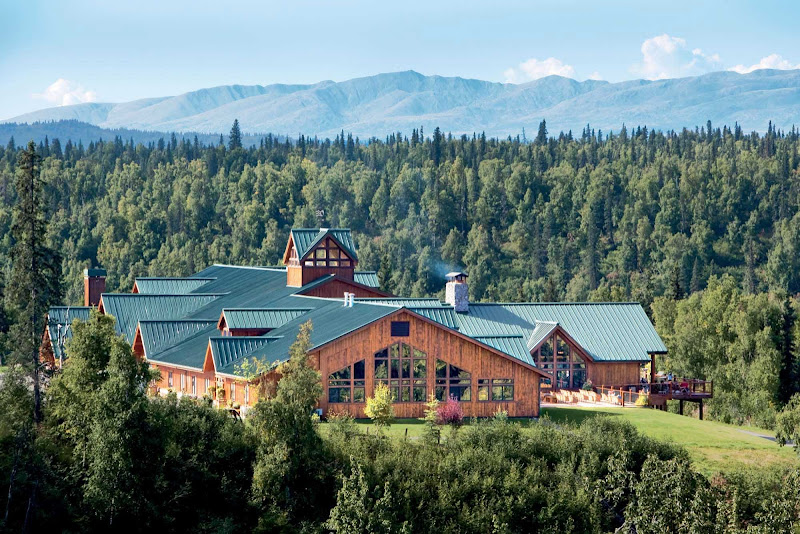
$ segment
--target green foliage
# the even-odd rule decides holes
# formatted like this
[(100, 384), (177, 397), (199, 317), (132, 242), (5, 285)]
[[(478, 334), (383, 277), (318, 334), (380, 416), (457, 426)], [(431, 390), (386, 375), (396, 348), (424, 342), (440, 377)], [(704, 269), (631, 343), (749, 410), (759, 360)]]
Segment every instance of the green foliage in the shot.
[(307, 322), (302, 327), (289, 352), (290, 359), (279, 369), (282, 375), (275, 398), (260, 399), (248, 420), (249, 430), (256, 444), (252, 491), (252, 501), (259, 514), (259, 531), (292, 530), (292, 525), (321, 518), (326, 511), (325, 504), (330, 503), (333, 493), (331, 486), (332, 476), (328, 467), (328, 454), (318, 433), (310, 412), (322, 393), (320, 374), (308, 364), (307, 352), (310, 347), (311, 323)]
[(799, 455), (800, 453), (800, 394), (795, 394), (783, 409), (776, 417), (776, 438), (781, 445), (785, 445), (790, 441), (795, 444), (795, 449)]
[(766, 428), (773, 427), (778, 407), (782, 356), (781, 347), (786, 322), (783, 318), (782, 303), (778, 298), (767, 294), (745, 295), (731, 276), (726, 275), (721, 278), (711, 277), (705, 290), (680, 301), (656, 298), (653, 306), (656, 328), (670, 350), (667, 359), (659, 364), (660, 370), (669, 370), (680, 376), (703, 377), (714, 381), (714, 399), (709, 402), (711, 416), (724, 422), (741, 424), (746, 423)]
[(373, 396), (366, 399), (365, 413), (375, 424), (377, 428), (381, 429), (391, 424), (394, 419), (394, 409), (392, 401), (391, 391), (387, 385), (383, 383), (379, 383), (374, 387)]

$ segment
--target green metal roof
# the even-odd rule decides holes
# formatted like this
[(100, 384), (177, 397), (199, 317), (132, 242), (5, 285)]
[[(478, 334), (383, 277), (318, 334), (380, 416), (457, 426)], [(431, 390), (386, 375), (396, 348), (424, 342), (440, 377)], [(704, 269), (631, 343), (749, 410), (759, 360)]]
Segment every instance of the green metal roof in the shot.
[(452, 307), (433, 306), (425, 307), (414, 307), (406, 306), (407, 309), (452, 329), (458, 330), (458, 320), (455, 312)]
[(270, 336), (260, 336), (256, 337), (244, 336), (211, 337), (209, 340), (211, 351), (216, 371), (222, 373), (235, 374), (235, 366), (260, 347), (276, 341), (281, 338)]
[(293, 319), (312, 310), (309, 308), (272, 308), (250, 309), (223, 309), (222, 313), (225, 319), (226, 324), (229, 329), (242, 329), (246, 328), (273, 329), (279, 328)]
[(361, 284), (370, 287), (377, 288), (381, 287), (377, 275), (375, 271), (363, 271), (359, 272), (354, 272), (354, 281)]
[(541, 342), (551, 335), (552, 333), (558, 326), (558, 322), (537, 321), (534, 329), (528, 339), (527, 344), (528, 351), (532, 351)]
[(106, 277), (107, 273), (105, 269), (99, 268), (88, 268), (84, 270), (84, 276), (91, 277)]
[(468, 313), (457, 314), (461, 332), (474, 337), (519, 333), (529, 340), (539, 322), (556, 322), (596, 361), (650, 361), (649, 353), (666, 353), (666, 348), (640, 304), (636, 303), (546, 303), (518, 304), (514, 303), (495, 304), (471, 303)]
[(215, 326), (216, 321), (200, 320), (177, 320), (175, 321), (140, 321), (139, 326), (146, 357), (149, 359), (155, 359), (159, 353), (190, 337), (206, 329), (210, 326)]
[(353, 260), (358, 261), (355, 249), (355, 245), (351, 233), (349, 229), (331, 228), (332, 229), (320, 228), (298, 228), (291, 230), (291, 234), (299, 259), (302, 260), (307, 254), (311, 250), (327, 236), (333, 237), (345, 250), (350, 255)]
[(534, 361), (527, 347), (523, 336), (519, 335), (507, 335), (505, 336), (499, 335), (497, 336), (474, 336), (475, 339), (529, 365), (535, 366)]
[(55, 358), (60, 360), (61, 354), (61, 349), (59, 345), (59, 326), (61, 327), (60, 331), (64, 334), (64, 341), (68, 340), (72, 338), (72, 328), (65, 328), (69, 325), (76, 319), (87, 321), (90, 316), (91, 307), (69, 307), (55, 306), (49, 308), (48, 315), (47, 326)]
[(152, 356), (148, 356), (148, 361), (180, 366), (198, 370), (202, 370), (204, 365), (205, 357), (209, 342), (209, 338), (219, 334), (215, 324), (206, 327), (198, 331), (194, 334), (184, 338), (175, 344)]
[(207, 283), (213, 280), (209, 278), (188, 278), (152, 277), (146, 277), (142, 278), (136, 278), (135, 283), (140, 294), (165, 294), (169, 295), (184, 294), (190, 293), (197, 290)]
[[(191, 313), (204, 307), (218, 298), (219, 294), (154, 295), (148, 294), (119, 294), (105, 293), (101, 297), (105, 313), (114, 316), (116, 320), (115, 326), (118, 333), (123, 334), (129, 343), (133, 343), (138, 322), (144, 320), (173, 320), (185, 318)], [(207, 316), (206, 319), (215, 320), (219, 315), (215, 316)]]

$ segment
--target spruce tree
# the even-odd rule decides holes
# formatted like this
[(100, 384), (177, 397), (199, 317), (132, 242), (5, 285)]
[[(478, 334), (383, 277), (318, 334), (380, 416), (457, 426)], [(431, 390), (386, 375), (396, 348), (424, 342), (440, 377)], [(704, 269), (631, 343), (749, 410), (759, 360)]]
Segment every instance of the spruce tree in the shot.
[(30, 373), (34, 398), (33, 421), (38, 424), (41, 420), (41, 407), (39, 350), (48, 307), (59, 302), (61, 297), (61, 259), (59, 253), (49, 247), (46, 242), (47, 221), (43, 210), (41, 170), (41, 157), (36, 153), (35, 144), (31, 140), (27, 149), (20, 152), (16, 182), (17, 202), (13, 210), (13, 221), (11, 231), (14, 242), (11, 254), (13, 261), (10, 283), (7, 293), (7, 299), (14, 313), (15, 322), (10, 333), (13, 349), (11, 356), (12, 363), (19, 364)]
[(782, 307), (782, 314), (780, 328), (780, 336), (779, 345), (781, 356), (781, 367), (779, 373), (778, 400), (783, 405), (787, 404), (793, 395), (800, 391), (800, 384), (797, 383), (798, 373), (798, 368), (795, 356), (794, 337), (794, 330), (796, 319), (795, 311), (790, 298), (786, 295)]
[(241, 132), (239, 124), (238, 119), (235, 119), (232, 126), (230, 133), (229, 140), (229, 149), (234, 150), (238, 148), (242, 148), (242, 143)]

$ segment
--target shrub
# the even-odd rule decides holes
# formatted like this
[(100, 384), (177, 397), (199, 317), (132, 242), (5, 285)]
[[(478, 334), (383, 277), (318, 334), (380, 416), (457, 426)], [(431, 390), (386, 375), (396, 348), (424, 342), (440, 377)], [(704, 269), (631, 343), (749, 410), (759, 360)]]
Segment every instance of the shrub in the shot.
[(365, 414), (370, 418), (379, 429), (381, 429), (391, 424), (394, 419), (394, 411), (392, 403), (391, 394), (390, 390), (386, 384), (380, 383), (374, 389), (373, 397), (366, 399)]
[(439, 424), (446, 424), (455, 430), (463, 424), (463, 412), (460, 404), (452, 395), (445, 402), (438, 405), (437, 410), (437, 419)]
[(587, 380), (583, 385), (581, 388), (582, 390), (587, 391), (592, 391), (593, 389), (593, 385), (591, 381), (589, 380)]

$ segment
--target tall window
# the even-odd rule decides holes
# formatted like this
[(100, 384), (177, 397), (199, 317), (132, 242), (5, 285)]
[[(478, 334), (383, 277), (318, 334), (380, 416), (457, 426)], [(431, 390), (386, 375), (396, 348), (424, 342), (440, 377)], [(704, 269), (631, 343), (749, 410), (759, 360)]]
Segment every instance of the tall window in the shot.
[(236, 399), (236, 384), (235, 382), (231, 382), (231, 388), (230, 386), (231, 396), (231, 401), (235, 401)]
[(426, 388), (427, 368), (427, 354), (404, 343), (397, 343), (376, 353), (374, 361), (374, 376), (376, 385), (380, 383), (386, 384), (390, 388), (393, 402), (425, 402), (427, 394)]
[(581, 388), (586, 381), (587, 373), (585, 362), (563, 337), (557, 335), (548, 338), (534, 355), (536, 363), (539, 368), (553, 377), (552, 383), (559, 389)]
[(204, 389), (205, 394), (207, 394), (209, 393), (210, 385), (210, 379), (206, 378), (205, 381), (205, 391)]
[(462, 401), (471, 401), (471, 373), (459, 368), (444, 361), (437, 359), (436, 366), (436, 384), (435, 393), (438, 400), (442, 401), (452, 396), (457, 400)]
[(249, 405), (249, 385), (247, 384), (245, 384), (244, 389), (244, 401), (245, 405)]
[(191, 378), (191, 393), (194, 397), (195, 396), (197, 395), (196, 384), (196, 378), (197, 377), (193, 376)]
[(180, 377), (180, 387), (181, 391), (185, 391), (186, 387), (186, 375), (182, 373)]
[(329, 401), (331, 403), (365, 402), (365, 360), (360, 360), (349, 366), (339, 370), (329, 375), (328, 383)]
[(307, 257), (304, 262), (304, 266), (341, 267), (351, 267), (352, 263), (350, 259), (342, 249), (330, 238), (326, 238), (325, 241), (312, 251)]
[(174, 383), (173, 377), (173, 373), (174, 372), (170, 371), (168, 373), (168, 387), (171, 388), (173, 387)]

